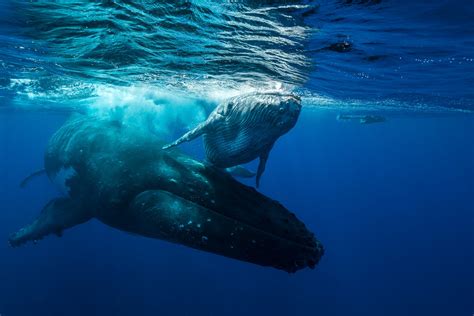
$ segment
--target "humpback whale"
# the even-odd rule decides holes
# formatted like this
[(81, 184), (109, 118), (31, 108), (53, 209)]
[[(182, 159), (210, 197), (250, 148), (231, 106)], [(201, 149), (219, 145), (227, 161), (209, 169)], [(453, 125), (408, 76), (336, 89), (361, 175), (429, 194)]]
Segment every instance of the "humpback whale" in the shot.
[(162, 150), (163, 143), (151, 137), (147, 130), (116, 123), (108, 119), (90, 117), (79, 115), (70, 119), (51, 137), (46, 151), (44, 168), (48, 177), (60, 187), (64, 195), (49, 201), (34, 221), (9, 237), (10, 246), (17, 247), (31, 241), (37, 241), (50, 234), (62, 235), (63, 231), (94, 218), (113, 228), (151, 238), (160, 239), (239, 260), (292, 272), (308, 267), (313, 269), (323, 254), (323, 246), (295, 215), (278, 202), (237, 181), (221, 169), (201, 163), (183, 154), (177, 149), (168, 151)]
[(256, 186), (258, 187), (270, 152), (277, 139), (289, 131), (296, 123), (301, 110), (301, 99), (295, 95), (276, 93), (261, 93), (235, 97), (217, 106), (205, 121), (172, 143), (164, 146), (164, 150), (192, 140), (203, 134), (207, 162), (221, 168), (227, 168), (250, 162), (256, 158), (260, 158), (256, 179)]

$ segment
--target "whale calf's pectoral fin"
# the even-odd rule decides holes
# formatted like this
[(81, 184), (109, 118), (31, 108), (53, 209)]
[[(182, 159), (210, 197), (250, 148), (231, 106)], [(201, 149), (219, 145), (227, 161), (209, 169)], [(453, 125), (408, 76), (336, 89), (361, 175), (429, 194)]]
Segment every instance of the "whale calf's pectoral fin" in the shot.
[(20, 246), (29, 241), (36, 241), (50, 234), (62, 235), (63, 230), (80, 224), (85, 222), (92, 218), (90, 213), (81, 208), (76, 202), (68, 198), (58, 198), (51, 201), (45, 206), (38, 217), (29, 225), (21, 229), (9, 237), (9, 242), (12, 247)]
[(238, 166), (231, 167), (224, 169), (233, 176), (236, 177), (247, 178), (251, 178), (255, 176), (257, 174), (247, 169), (242, 166), (238, 165)]
[(195, 128), (185, 134), (172, 143), (166, 145), (161, 148), (165, 150), (176, 146), (177, 146), (182, 143), (190, 141), (200, 136), (205, 133), (208, 123), (206, 120), (205, 122), (204, 122), (200, 124)]
[(265, 170), (266, 165), (269, 155), (270, 152), (273, 146), (273, 143), (269, 148), (262, 153), (259, 159), (260, 159), (257, 171), (256, 182), (256, 187), (258, 188), (260, 184), (260, 180), (262, 175)]
[(32, 180), (35, 178), (46, 174), (46, 170), (44, 169), (42, 169), (32, 173), (25, 178), (24, 178), (20, 184), (21, 189), (22, 188), (25, 188), (31, 181)]

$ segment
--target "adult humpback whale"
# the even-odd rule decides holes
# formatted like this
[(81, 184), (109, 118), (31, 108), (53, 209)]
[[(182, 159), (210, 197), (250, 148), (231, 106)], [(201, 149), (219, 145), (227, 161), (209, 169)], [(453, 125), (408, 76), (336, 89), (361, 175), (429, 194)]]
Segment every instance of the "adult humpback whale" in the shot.
[(299, 220), (281, 204), (234, 180), (231, 176), (217, 168), (204, 165), (182, 154), (176, 149), (167, 151), (161, 150), (162, 144), (151, 138), (146, 130), (122, 125), (114, 121), (81, 116), (77, 116), (69, 121), (52, 136), (45, 155), (45, 169), (49, 178), (63, 188), (66, 196), (52, 200), (46, 205), (37, 219), (11, 236), (9, 241), (12, 246), (19, 246), (29, 241), (36, 241), (50, 234), (61, 235), (63, 230), (96, 218), (108, 225), (119, 229), (148, 237), (161, 239), (248, 262), (293, 272), (306, 267), (314, 268), (323, 253), (323, 247)]
[(260, 158), (255, 185), (258, 187), (270, 152), (277, 139), (289, 131), (296, 123), (301, 110), (301, 99), (295, 95), (276, 93), (260, 93), (234, 97), (219, 105), (209, 116), (205, 121), (172, 143), (164, 146), (164, 149), (170, 148), (191, 140), (203, 135), (207, 162), (221, 168), (228, 168), (252, 161), (256, 158)]

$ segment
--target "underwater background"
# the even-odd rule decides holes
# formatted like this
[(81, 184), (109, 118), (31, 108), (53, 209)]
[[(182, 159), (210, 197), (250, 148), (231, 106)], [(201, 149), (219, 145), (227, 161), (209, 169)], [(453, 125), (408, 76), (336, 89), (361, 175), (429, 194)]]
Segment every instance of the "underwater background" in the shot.
[[(474, 314), (474, 8), (469, 1), (282, 1), (156, 1), (2, 0), (0, 9), (0, 315), (455, 315)], [(296, 127), (278, 141), (273, 149), (259, 190), (292, 210), (325, 245), (325, 254), (316, 269), (289, 274), (156, 240), (126, 234), (94, 220), (65, 232), (62, 238), (49, 237), (38, 243), (12, 250), (7, 243), (9, 235), (36, 217), (43, 205), (58, 193), (45, 177), (36, 179), (24, 190), (18, 185), (25, 176), (42, 167), (47, 140), (74, 111), (102, 116), (117, 116), (130, 123), (143, 114), (155, 136), (171, 139), (201, 121), (221, 101), (238, 94), (267, 91), (294, 92), (302, 97), (303, 109)], [(386, 121), (372, 124), (340, 119), (346, 115), (384, 117)], [(202, 143), (198, 140), (183, 147), (189, 154), (202, 159)]]

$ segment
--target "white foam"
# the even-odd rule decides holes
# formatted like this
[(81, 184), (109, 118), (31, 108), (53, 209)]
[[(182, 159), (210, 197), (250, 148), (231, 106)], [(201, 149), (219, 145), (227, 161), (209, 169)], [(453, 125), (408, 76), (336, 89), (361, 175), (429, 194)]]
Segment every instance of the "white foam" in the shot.
[(172, 132), (178, 127), (185, 128), (190, 128), (194, 126), (205, 119), (207, 110), (210, 105), (192, 96), (170, 90), (166, 91), (148, 86), (118, 87), (102, 86), (96, 87), (96, 96), (92, 99), (90, 104), (87, 108), (88, 112), (92, 114), (104, 117), (109, 117), (120, 121), (126, 125), (145, 126), (152, 129), (154, 133), (165, 137)]

